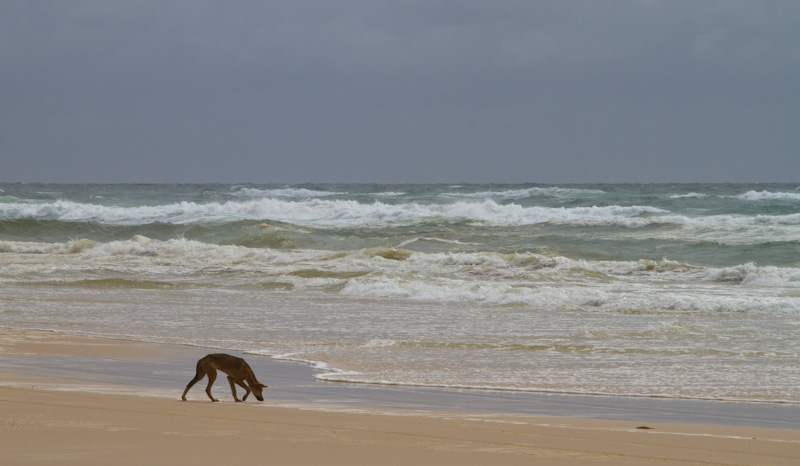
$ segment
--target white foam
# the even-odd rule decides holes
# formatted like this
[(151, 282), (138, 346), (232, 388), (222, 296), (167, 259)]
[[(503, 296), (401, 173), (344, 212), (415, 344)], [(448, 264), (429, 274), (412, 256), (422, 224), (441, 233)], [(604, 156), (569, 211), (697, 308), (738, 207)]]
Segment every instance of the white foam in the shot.
[[(59, 200), (52, 202), (36, 204), (0, 203), (0, 218), (27, 218), (82, 222), (93, 221), (102, 223), (130, 225), (156, 222), (178, 224), (205, 222), (227, 222), (245, 220), (269, 220), (319, 228), (413, 223), (433, 219), (446, 222), (469, 220), (501, 225), (524, 225), (545, 224), (584, 226), (614, 226), (634, 229), (660, 224), (681, 226), (690, 234), (714, 235), (719, 241), (766, 238), (772, 241), (796, 239), (800, 231), (800, 214), (743, 216), (721, 215), (694, 217), (678, 215), (650, 206), (603, 206), (563, 208), (501, 204), (491, 199), (460, 201), (448, 204), (389, 204), (378, 201), (371, 203), (361, 203), (353, 200), (319, 199), (314, 192), (305, 193), (292, 189), (297, 198), (264, 197), (218, 203), (183, 202), (163, 205), (132, 207), (118, 207)], [(663, 234), (680, 234), (670, 231)]]
[(377, 339), (372, 339), (363, 345), (364, 348), (382, 348), (396, 345), (396, 341), (391, 339), (383, 339), (375, 338)]
[(416, 242), (426, 241), (429, 242), (434, 242), (446, 244), (461, 245), (470, 245), (479, 246), (479, 243), (469, 243), (463, 242), (456, 240), (450, 240), (441, 238), (431, 237), (417, 237), (404, 241), (394, 247), (397, 249), (400, 249), (405, 247)]
[[(80, 239), (62, 243), (0, 242), (0, 252), (31, 256), (0, 262), (0, 279), (6, 283), (95, 280), (99, 278), (133, 278), (169, 283), (177, 281), (216, 286), (261, 286), (274, 283), (289, 284), (296, 290), (323, 291), (346, 297), (408, 300), (447, 303), (483, 303), (493, 305), (526, 305), (538, 308), (577, 308), (612, 311), (634, 309), (650, 312), (665, 310), (720, 312), (790, 313), (800, 309), (800, 299), (795, 292), (800, 286), (800, 269), (791, 267), (758, 266), (751, 263), (719, 268), (705, 268), (674, 261), (589, 261), (529, 253), (505, 254), (486, 252), (409, 252), (395, 260), (369, 249), (345, 253), (320, 250), (277, 250), (230, 245), (214, 245), (180, 238), (162, 241), (138, 235), (128, 240), (103, 243)], [(63, 259), (41, 257), (36, 255), (63, 255)]]
[(240, 188), (232, 192), (233, 195), (245, 197), (264, 198), (274, 197), (285, 198), (298, 198), (303, 199), (332, 196), (343, 194), (339, 192), (322, 191), (303, 188), (287, 188), (275, 189)]
[(443, 195), (452, 197), (486, 199), (488, 198), (495, 199), (523, 199), (536, 196), (549, 197), (573, 197), (588, 196), (593, 197), (599, 194), (605, 194), (604, 191), (597, 190), (553, 187), (530, 187), (532, 188), (492, 191), (486, 191), (471, 193), (462, 193), (456, 192), (443, 194)]
[(370, 193), (371, 196), (380, 197), (398, 197), (406, 195), (406, 193), (402, 192), (393, 192), (389, 191), (391, 192), (380, 192)]
[(672, 199), (691, 198), (695, 198), (699, 199), (707, 197), (707, 195), (705, 194), (693, 192), (681, 195), (671, 195), (670, 198)]
[(734, 197), (741, 199), (751, 201), (772, 200), (796, 200), (800, 201), (800, 193), (796, 192), (780, 192), (758, 191), (752, 190)]
[(780, 287), (800, 287), (800, 269), (794, 268), (786, 268), (770, 266), (759, 267), (752, 263), (748, 263), (731, 267), (719, 268), (711, 268), (707, 270), (704, 275), (704, 279), (709, 281), (736, 282), (746, 285), (757, 286)]
[(632, 226), (636, 223), (673, 225), (682, 226), (682, 231), (669, 231), (661, 233), (662, 236), (675, 237), (701, 238), (718, 241), (723, 244), (740, 244), (745, 241), (749, 242), (778, 241), (796, 241), (800, 235), (800, 214), (788, 214), (786, 215), (759, 215), (753, 216), (719, 215), (700, 217), (691, 217), (679, 215), (673, 215), (655, 216), (644, 219), (631, 219), (628, 223)]
[(547, 223), (568, 223), (595, 222), (626, 225), (630, 221), (634, 227), (647, 224), (647, 220), (636, 218), (644, 213), (664, 213), (661, 209), (645, 206), (578, 207), (574, 208), (524, 207), (517, 204), (502, 205), (492, 200), (455, 202), (451, 204), (425, 204), (413, 203), (396, 205), (379, 202), (361, 203), (351, 200), (310, 199), (292, 200), (269, 198), (258, 198), (241, 201), (202, 203), (184, 202), (156, 206), (118, 207), (62, 201), (40, 204), (0, 204), (0, 217), (13, 218), (55, 219), (63, 221), (91, 221), (122, 224), (136, 224), (157, 222), (180, 224), (209, 221), (272, 220), (311, 226), (358, 226), (391, 222), (411, 222), (429, 218), (439, 218), (447, 221), (469, 219), (501, 224), (516, 225)]
[(100, 243), (86, 239), (79, 239), (61, 243), (24, 242), (16, 241), (0, 241), (0, 252), (6, 253), (29, 254), (68, 254), (79, 253), (97, 247)]

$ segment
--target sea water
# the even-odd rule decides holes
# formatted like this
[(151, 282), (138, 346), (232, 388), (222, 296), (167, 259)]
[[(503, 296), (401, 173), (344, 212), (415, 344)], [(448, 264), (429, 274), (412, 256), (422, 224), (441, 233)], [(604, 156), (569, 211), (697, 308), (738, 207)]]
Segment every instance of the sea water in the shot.
[(800, 184), (588, 185), (98, 185), (0, 184), (0, 326), (42, 329), (147, 341), (198, 345), (308, 362), (323, 370), (318, 378), (346, 382), (595, 394), (800, 403)]

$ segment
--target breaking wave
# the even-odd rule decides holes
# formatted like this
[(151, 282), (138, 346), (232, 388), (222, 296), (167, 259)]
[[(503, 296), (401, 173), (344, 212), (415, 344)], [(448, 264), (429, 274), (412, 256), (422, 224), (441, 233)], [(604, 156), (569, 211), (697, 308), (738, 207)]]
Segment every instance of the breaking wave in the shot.
[(800, 297), (792, 297), (797, 293), (777, 297), (749, 296), (744, 288), (737, 292), (691, 294), (681, 285), (673, 289), (673, 284), (708, 283), (713, 286), (732, 284), (754, 290), (773, 288), (792, 290), (800, 289), (800, 269), (789, 267), (757, 266), (751, 263), (722, 268), (701, 267), (674, 261), (589, 261), (531, 253), (505, 254), (485, 252), (426, 253), (392, 248), (371, 248), (347, 252), (296, 249), (286, 251), (230, 245), (214, 245), (186, 239), (157, 240), (135, 235), (128, 240), (103, 243), (82, 239), (60, 243), (0, 242), (0, 252), (21, 255), (57, 255), (64, 259), (48, 257), (9, 261), (8, 265), (0, 265), (0, 281), (7, 283), (48, 283), (54, 275), (77, 286), (122, 286), (145, 286), (255, 287), (261, 289), (322, 291), (344, 297), (388, 299), (449, 303), (466, 302), (505, 306), (521, 305), (557, 309), (580, 309), (609, 312), (659, 312), (663, 310), (686, 312), (745, 312), (786, 313), (800, 308)]
[(752, 190), (737, 196), (737, 198), (750, 201), (773, 200), (785, 200), (800, 201), (800, 192), (780, 192), (758, 191)]
[(520, 225), (544, 223), (587, 224), (602, 223), (636, 227), (648, 224), (643, 215), (667, 212), (661, 209), (645, 206), (565, 207), (525, 207), (518, 204), (502, 204), (489, 200), (434, 205), (415, 203), (394, 205), (381, 202), (363, 203), (352, 200), (330, 200), (313, 198), (301, 201), (270, 198), (207, 203), (185, 202), (156, 206), (118, 207), (59, 200), (54, 202), (37, 204), (0, 204), (0, 217), (9, 218), (49, 219), (74, 222), (91, 221), (114, 224), (172, 223), (179, 224), (202, 222), (228, 222), (246, 220), (272, 220), (308, 226), (335, 227), (417, 221), (422, 219), (437, 218), (447, 221), (473, 220), (506, 225)]
[(603, 190), (551, 187), (530, 187), (532, 188), (491, 191), (469, 192), (449, 192), (442, 194), (446, 196), (459, 198), (490, 199), (523, 199), (533, 197), (552, 197), (561, 198), (584, 197), (595, 197), (599, 195), (605, 194)]
[(269, 189), (247, 188), (241, 188), (232, 191), (232, 195), (244, 197), (263, 198), (279, 197), (280, 198), (296, 198), (303, 199), (332, 196), (344, 194), (340, 192), (313, 190), (305, 188), (291, 188)]

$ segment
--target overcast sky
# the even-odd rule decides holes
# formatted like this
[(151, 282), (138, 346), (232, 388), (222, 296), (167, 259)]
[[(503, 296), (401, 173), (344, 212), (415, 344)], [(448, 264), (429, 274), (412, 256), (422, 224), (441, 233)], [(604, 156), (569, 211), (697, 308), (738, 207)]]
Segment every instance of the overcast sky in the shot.
[(1, 1), (0, 6), (0, 181), (51, 182), (537, 182), (679, 182), (800, 181), (800, 1), (561, 0), (279, 1)]

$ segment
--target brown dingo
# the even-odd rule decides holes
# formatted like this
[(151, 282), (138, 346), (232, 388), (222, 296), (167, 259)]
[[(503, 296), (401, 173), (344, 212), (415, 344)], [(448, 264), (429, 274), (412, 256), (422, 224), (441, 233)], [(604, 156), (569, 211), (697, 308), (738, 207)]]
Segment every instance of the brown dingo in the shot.
[[(246, 363), (244, 359), (226, 354), (210, 354), (198, 360), (196, 368), (196, 375), (188, 384), (182, 396), (182, 400), (186, 402), (186, 395), (192, 386), (208, 374), (209, 381), (206, 392), (213, 403), (220, 400), (214, 398), (211, 393), (211, 387), (216, 379), (218, 369), (227, 374), (227, 378), (230, 384), (233, 395), (236, 402), (240, 402), (245, 401), (252, 389), (254, 395), (259, 401), (263, 401), (262, 390), (268, 386), (258, 382), (250, 366)], [(241, 401), (237, 396), (236, 389), (234, 384), (237, 384), (244, 388), (246, 392)]]

